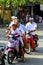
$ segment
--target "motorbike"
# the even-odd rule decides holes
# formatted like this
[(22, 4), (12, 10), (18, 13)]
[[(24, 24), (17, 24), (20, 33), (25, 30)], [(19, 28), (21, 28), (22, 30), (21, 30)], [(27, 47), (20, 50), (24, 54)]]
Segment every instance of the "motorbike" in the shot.
[[(28, 50), (27, 48), (26, 52), (28, 55), (31, 51), (31, 49), (34, 51), (37, 49), (35, 48), (38, 47), (38, 42), (37, 44), (39, 37), (38, 39), (38, 35), (36, 33), (34, 36), (27, 34), (26, 35), (26, 39), (28, 46)], [(30, 42), (31, 36), (33, 38), (35, 43), (34, 44), (34, 50), (32, 48), (32, 46)]]
[(4, 52), (5, 46), (0, 46), (0, 65), (5, 65), (6, 54)]
[(14, 46), (15, 43), (19, 43), (19, 39), (16, 38), (20, 36), (18, 35), (14, 37), (14, 36), (13, 34), (13, 39), (11, 40), (10, 41), (6, 50), (8, 51), (7, 58), (8, 63), (11, 64), (12, 64), (13, 61), (16, 56), (17, 58), (17, 52)]

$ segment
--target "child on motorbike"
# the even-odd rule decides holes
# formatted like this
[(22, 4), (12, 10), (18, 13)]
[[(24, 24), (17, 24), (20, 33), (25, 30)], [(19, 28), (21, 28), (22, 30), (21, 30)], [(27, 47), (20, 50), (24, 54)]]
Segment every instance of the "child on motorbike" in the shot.
[[(18, 34), (16, 29), (17, 27), (14, 23), (10, 29), (9, 33), (7, 35), (8, 39), (12, 38), (12, 40), (9, 40), (8, 45), (8, 47), (14, 47), (15, 48), (17, 52), (17, 56), (19, 56), (19, 34)], [(12, 44), (11, 45), (11, 43), (12, 43)]]
[[(13, 38), (13, 41), (15, 37), (14, 37), (15, 35), (19, 35), (19, 37), (17, 37), (19, 39), (20, 43), (18, 43), (18, 40), (16, 44), (17, 44), (17, 46), (15, 46), (15, 49), (16, 49), (17, 53), (19, 55), (19, 50), (20, 50), (20, 54), (22, 53), (23, 50), (23, 47), (24, 45), (23, 45), (23, 40), (22, 40), (22, 37), (20, 36), (21, 32), (17, 29), (17, 26), (14, 24), (12, 26), (8, 34), (7, 34), (8, 39), (11, 37)], [(19, 45), (21, 46), (21, 50), (19, 49)], [(23, 56), (23, 60), (24, 60), (24, 56)], [(9, 34), (11, 35), (9, 36)], [(9, 45), (9, 43), (8, 44)], [(14, 45), (13, 45), (14, 46)], [(21, 50), (22, 50), (22, 51)]]

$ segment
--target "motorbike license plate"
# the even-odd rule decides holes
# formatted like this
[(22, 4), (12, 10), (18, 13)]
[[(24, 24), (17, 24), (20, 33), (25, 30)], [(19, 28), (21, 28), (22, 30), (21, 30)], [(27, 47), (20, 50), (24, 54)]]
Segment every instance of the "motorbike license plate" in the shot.
[(30, 38), (30, 35), (28, 34), (26, 34), (26, 38)]

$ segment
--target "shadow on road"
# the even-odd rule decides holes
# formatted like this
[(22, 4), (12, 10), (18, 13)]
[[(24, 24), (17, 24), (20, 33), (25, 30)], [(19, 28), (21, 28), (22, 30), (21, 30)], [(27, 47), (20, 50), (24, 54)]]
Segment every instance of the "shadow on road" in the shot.
[(43, 35), (41, 35), (40, 34), (39, 39), (43, 39)]
[[(9, 65), (43, 65), (43, 59), (39, 58), (41, 59), (37, 58), (26, 58), (26, 60), (23, 64), (23, 62), (14, 63)], [(5, 63), (8, 65), (10, 64)]]
[(43, 47), (37, 47), (35, 51), (36, 52), (31, 52), (30, 55), (43, 55)]
[(40, 54), (41, 55), (43, 55), (43, 47), (38, 47), (36, 50), (36, 52)]

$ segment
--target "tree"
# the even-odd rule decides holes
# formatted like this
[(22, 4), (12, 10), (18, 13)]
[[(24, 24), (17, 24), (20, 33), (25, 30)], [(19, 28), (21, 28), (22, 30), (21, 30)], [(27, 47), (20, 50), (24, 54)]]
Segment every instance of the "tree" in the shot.
[(40, 3), (43, 4), (43, 0), (40, 0)]
[[(30, 1), (32, 4), (32, 8), (31, 12), (34, 12), (33, 11), (33, 4), (37, 3), (35, 2), (41, 2), (39, 3), (43, 4), (43, 0), (0, 0), (0, 3), (2, 3), (6, 6), (4, 7), (10, 7), (12, 11), (13, 9), (13, 8), (21, 6), (25, 6), (29, 4)], [(32, 14), (33, 14), (34, 13), (32, 13)]]
[(0, 3), (4, 3), (4, 0), (0, 0)]
[(10, 6), (10, 3), (12, 3), (12, 5), (17, 6), (25, 5), (26, 4), (28, 0), (0, 0), (0, 3), (4, 3), (6, 6)]
[(35, 2), (36, 4), (36, 0), (28, 0), (34, 4)]
[(9, 7), (10, 6), (10, 2), (11, 2), (13, 6), (19, 6), (23, 5), (24, 6), (28, 4), (30, 2), (34, 3), (33, 4), (39, 1), (41, 1), (39, 2), (43, 4), (43, 0), (0, 0), (0, 3), (4, 3), (6, 7), (7, 5)]

